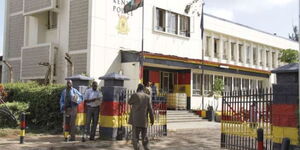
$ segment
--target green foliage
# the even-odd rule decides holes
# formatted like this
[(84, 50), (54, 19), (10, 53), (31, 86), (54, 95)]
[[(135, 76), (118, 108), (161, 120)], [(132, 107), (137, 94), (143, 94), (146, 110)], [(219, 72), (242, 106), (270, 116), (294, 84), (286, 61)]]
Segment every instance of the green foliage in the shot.
[(28, 108), (29, 113), (26, 117), (26, 121), (28, 125), (28, 127), (32, 129), (57, 130), (61, 129), (62, 121), (62, 115), (59, 108), (59, 102), (60, 94), (64, 87), (64, 85), (56, 85), (58, 84), (50, 85), (40, 85), (31, 81), (30, 83), (12, 83), (4, 84), (5, 89), (8, 93), (7, 102), (24, 102), (29, 104), (29, 110)]
[(214, 80), (213, 89), (214, 96), (221, 96), (222, 91), (223, 93), (224, 87), (224, 83), (222, 79), (217, 78)]
[(286, 50), (282, 50), (280, 53), (280, 55), (278, 59), (282, 62), (289, 63), (297, 63), (299, 60), (299, 54), (297, 50), (287, 49)]
[[(2, 110), (2, 112), (0, 114), (0, 126), (1, 128), (6, 127), (17, 127), (19, 123), (19, 118), (21, 113), (23, 112), (28, 113), (29, 104), (22, 102), (10, 102), (5, 104), (0, 104), (0, 110)], [(9, 112), (11, 112), (15, 119), (16, 117), (17, 121), (17, 122), (10, 117), (10, 116), (12, 116), (7, 113)], [(10, 111), (7, 111), (7, 107), (8, 109)], [(6, 113), (3, 112), (8, 112)]]

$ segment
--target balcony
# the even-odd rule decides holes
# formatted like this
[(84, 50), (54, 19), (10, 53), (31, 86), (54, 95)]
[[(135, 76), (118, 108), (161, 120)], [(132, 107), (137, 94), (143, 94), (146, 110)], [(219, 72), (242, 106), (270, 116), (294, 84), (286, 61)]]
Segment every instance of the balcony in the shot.
[(60, 1), (56, 0), (24, 0), (24, 6), (23, 4), (24, 9), (23, 7), (24, 13), (22, 14), (26, 15), (30, 15), (47, 11), (57, 11), (58, 7), (58, 2)]
[[(47, 71), (48, 71), (48, 67), (39, 65), (39, 63), (48, 63), (52, 66), (54, 66), (55, 62), (55, 59), (57, 48), (58, 47), (53, 44), (49, 43), (45, 44), (41, 44), (33, 46), (27, 47), (22, 47), (21, 54), (21, 78), (22, 80), (31, 79), (44, 79), (45, 76)], [(51, 68), (52, 75), (53, 75), (54, 67), (52, 67)]]

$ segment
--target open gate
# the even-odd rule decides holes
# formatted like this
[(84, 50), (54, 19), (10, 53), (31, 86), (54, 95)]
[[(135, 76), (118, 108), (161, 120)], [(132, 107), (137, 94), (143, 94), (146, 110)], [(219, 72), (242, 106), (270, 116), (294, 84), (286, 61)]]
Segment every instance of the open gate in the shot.
[(221, 147), (228, 149), (243, 149), (252, 150), (257, 149), (257, 129), (262, 128), (264, 132), (264, 149), (269, 150), (273, 150), (272, 135), (272, 109), (272, 102), (273, 98), (272, 93), (272, 89), (257, 89), (253, 90), (248, 90), (238, 91), (224, 92), (222, 98), (222, 109), (221, 132)]
[[(167, 136), (167, 103), (166, 94), (162, 93), (159, 93), (159, 94), (151, 96), (152, 105), (154, 113), (154, 125), (152, 126), (149, 125), (147, 133), (148, 134), (148, 138), (152, 139), (163, 136)], [(129, 98), (130, 99), (131, 95), (135, 93), (135, 91), (130, 90), (126, 90), (120, 93), (120, 99), (119, 108), (120, 116), (119, 123), (121, 126), (121, 131), (118, 132), (118, 137), (122, 137), (119, 139), (124, 139), (128, 140), (132, 139), (132, 126), (128, 124), (129, 117), (131, 109), (131, 107), (128, 103)]]

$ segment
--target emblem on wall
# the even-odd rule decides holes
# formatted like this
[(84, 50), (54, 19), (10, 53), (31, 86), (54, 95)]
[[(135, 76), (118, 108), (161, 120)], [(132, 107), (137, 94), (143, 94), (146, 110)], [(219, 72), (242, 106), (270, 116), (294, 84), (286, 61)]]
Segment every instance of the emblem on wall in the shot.
[(128, 16), (120, 15), (119, 14), (119, 19), (117, 27), (118, 33), (123, 34), (128, 34), (129, 30), (128, 23), (128, 18), (129, 18)]

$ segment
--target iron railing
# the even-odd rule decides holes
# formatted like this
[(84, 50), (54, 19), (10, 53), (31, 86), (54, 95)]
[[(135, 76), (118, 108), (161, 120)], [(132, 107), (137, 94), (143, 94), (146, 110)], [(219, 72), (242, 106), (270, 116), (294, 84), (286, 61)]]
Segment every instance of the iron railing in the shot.
[(243, 90), (238, 91), (224, 92), (222, 98), (222, 104), (221, 139), (221, 147), (228, 149), (242, 149), (253, 150), (257, 149), (257, 129), (262, 128), (264, 132), (264, 149), (269, 150), (273, 150), (272, 137), (272, 109), (272, 99), (273, 101), (272, 89), (257, 89), (251, 90)]
[[(151, 139), (167, 135), (167, 111), (166, 102), (167, 102), (165, 94), (160, 93), (160, 94), (155, 95), (151, 96), (152, 105), (154, 112), (154, 125), (152, 126), (149, 125), (148, 130), (148, 137)], [(123, 130), (117, 133), (119, 133), (119, 139), (123, 139), (130, 140), (132, 137), (132, 127), (128, 122), (131, 109), (131, 107), (128, 103), (129, 98), (130, 99), (131, 95), (135, 93), (136, 92), (131, 90), (127, 90), (120, 93), (120, 101), (119, 105), (120, 105), (119, 110), (121, 118), (122, 119), (119, 119), (121, 126), (120, 130)]]

